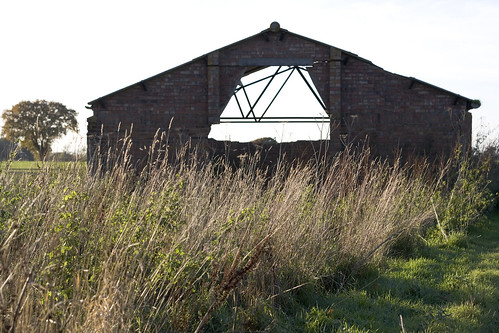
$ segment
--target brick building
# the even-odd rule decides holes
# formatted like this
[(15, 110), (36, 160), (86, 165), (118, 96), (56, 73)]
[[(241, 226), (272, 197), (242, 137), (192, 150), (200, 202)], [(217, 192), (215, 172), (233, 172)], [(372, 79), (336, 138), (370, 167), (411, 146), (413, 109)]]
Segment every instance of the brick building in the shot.
[[(468, 110), (479, 107), (481, 103), (413, 78), (391, 73), (352, 53), (282, 29), (276, 21), (269, 28), (255, 35), (211, 52), (186, 63), (89, 102), (94, 115), (88, 119), (88, 151), (90, 157), (96, 152), (96, 148), (114, 142), (133, 126), (131, 133), (131, 153), (137, 161), (145, 158), (156, 131), (168, 131), (170, 148), (188, 141), (199, 144), (215, 154), (227, 149), (227, 143), (207, 139), (211, 126), (222, 121), (221, 114), (236, 91), (241, 89), (240, 78), (270, 66), (280, 66), (285, 69), (308, 73), (316, 90), (316, 97), (329, 117), (330, 135), (325, 151), (332, 153), (342, 150), (346, 145), (367, 144), (375, 154), (389, 156), (400, 149), (404, 152), (433, 155), (448, 151), (458, 143), (469, 147), (471, 140), (471, 115)], [(273, 152), (286, 153), (288, 157), (312, 158), (320, 150), (320, 142), (296, 142), (281, 144)], [(269, 154), (272, 144), (233, 142), (229, 150), (239, 154), (248, 149), (252, 151), (265, 148), (270, 159), (277, 158)], [(251, 111), (241, 111), (241, 120), (259, 121)]]

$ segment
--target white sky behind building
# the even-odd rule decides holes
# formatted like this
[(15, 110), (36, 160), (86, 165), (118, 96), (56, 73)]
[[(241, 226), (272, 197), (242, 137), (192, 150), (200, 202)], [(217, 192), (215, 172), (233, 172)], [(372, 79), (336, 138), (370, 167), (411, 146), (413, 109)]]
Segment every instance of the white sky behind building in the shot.
[(337, 47), (355, 53), (388, 71), (414, 77), (471, 99), (481, 99), (482, 107), (472, 111), (474, 134), (494, 131), (497, 137), (499, 123), (499, 0), (443, 0), (317, 1), (235, 1), (221, 0), (217, 1), (93, 0), (82, 1), (62, 0), (16, 0), (0, 2), (0, 112), (24, 100), (44, 99), (58, 101), (77, 111), (80, 128), (79, 136), (64, 137), (56, 143), (53, 150), (72, 149), (85, 143), (86, 120), (93, 112), (84, 108), (89, 101), (189, 61), (194, 58), (257, 33), (269, 27), (271, 21), (278, 21), (284, 29)]

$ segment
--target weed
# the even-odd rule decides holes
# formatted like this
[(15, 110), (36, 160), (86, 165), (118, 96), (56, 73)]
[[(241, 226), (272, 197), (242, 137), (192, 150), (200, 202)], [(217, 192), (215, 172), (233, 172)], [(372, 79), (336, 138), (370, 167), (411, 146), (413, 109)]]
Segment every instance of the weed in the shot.
[[(374, 323), (373, 311), (381, 304), (391, 304), (395, 312), (381, 316), (397, 327), (401, 313), (407, 327), (415, 327), (410, 316), (421, 317), (417, 307), (396, 297), (374, 300), (370, 297), (380, 291), (348, 289), (369, 277), (388, 260), (388, 254), (407, 253), (422, 246), (417, 244), (435, 216), (432, 199), (446, 232), (462, 229), (482, 212), (488, 200), (483, 191), (482, 175), (470, 165), (461, 164), (455, 180), (442, 187), (441, 177), (434, 177), (427, 164), (411, 165), (391, 164), (371, 157), (368, 152), (338, 154), (328, 166), (300, 165), (280, 165), (271, 177), (257, 169), (249, 156), (242, 168), (234, 170), (220, 161), (208, 161), (180, 154), (178, 163), (169, 163), (164, 150), (156, 154), (141, 174), (131, 169), (126, 139), (121, 149), (107, 151), (112, 158), (89, 163), (91, 172), (77, 162), (58, 166), (43, 163), (35, 172), (16, 173), (3, 169), (0, 173), (0, 291), (1, 331), (40, 331), (196, 331), (293, 330), (293, 325), (282, 324), (296, 304), (305, 311), (295, 330), (360, 332), (384, 327)], [(414, 257), (407, 265), (414, 281), (398, 285), (409, 299), (439, 298), (442, 294), (428, 286), (441, 278), (436, 259)], [(461, 314), (473, 319), (481, 305), (481, 290), (472, 302), (446, 309), (451, 314)], [(461, 281), (459, 276), (445, 276), (447, 290), (455, 290)], [(457, 245), (466, 246), (467, 242), (452, 234), (447, 245), (450, 251)], [(346, 292), (338, 303), (320, 295), (329, 292)], [(357, 314), (357, 319), (345, 321), (342, 316), (348, 311)], [(325, 309), (313, 302), (321, 299), (331, 307)], [(490, 278), (476, 273), (476, 280)], [(436, 306), (437, 300), (426, 306)]]

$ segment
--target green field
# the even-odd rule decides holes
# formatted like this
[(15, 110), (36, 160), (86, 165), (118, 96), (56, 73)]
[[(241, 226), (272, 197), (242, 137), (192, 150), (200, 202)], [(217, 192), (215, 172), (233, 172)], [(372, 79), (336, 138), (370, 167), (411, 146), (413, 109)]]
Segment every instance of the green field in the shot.
[(18, 161), (10, 162), (2, 161), (4, 162), (0, 162), (0, 167), (3, 169), (8, 166), (10, 170), (14, 171), (15, 170), (35, 170), (40, 168), (41, 164), (40, 162), (32, 161)]
[[(10, 162), (2, 161), (0, 164), (0, 169), (5, 169), (8, 165), (8, 170), (11, 172), (28, 172), (32, 173), (37, 171), (44, 167), (47, 168), (67, 168), (68, 164), (74, 162), (56, 162), (48, 161), (50, 162), (28, 161), (16, 161)], [(86, 162), (78, 162), (84, 164)]]

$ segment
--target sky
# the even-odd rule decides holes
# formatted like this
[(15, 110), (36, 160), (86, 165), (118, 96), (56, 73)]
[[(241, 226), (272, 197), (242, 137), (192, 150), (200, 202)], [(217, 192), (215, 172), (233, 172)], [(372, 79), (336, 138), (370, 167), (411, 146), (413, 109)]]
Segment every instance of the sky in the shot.
[(85, 144), (86, 118), (92, 115), (92, 111), (85, 108), (88, 102), (129, 85), (179, 65), (226, 45), (253, 35), (268, 28), (271, 22), (278, 21), (282, 28), (356, 54), (393, 73), (414, 77), (471, 99), (479, 99), (483, 106), (473, 111), (473, 134), (497, 136), (499, 126), (499, 1), (495, 0), (440, 0), (321, 1), (317, 0), (297, 1), (255, 1), (222, 0), (218, 1), (92, 0), (83, 1), (63, 0), (17, 0), (0, 2), (0, 113), (21, 101), (41, 99), (57, 101), (77, 111), (80, 130), (78, 134), (62, 138), (55, 143), (53, 151), (70, 150)]

